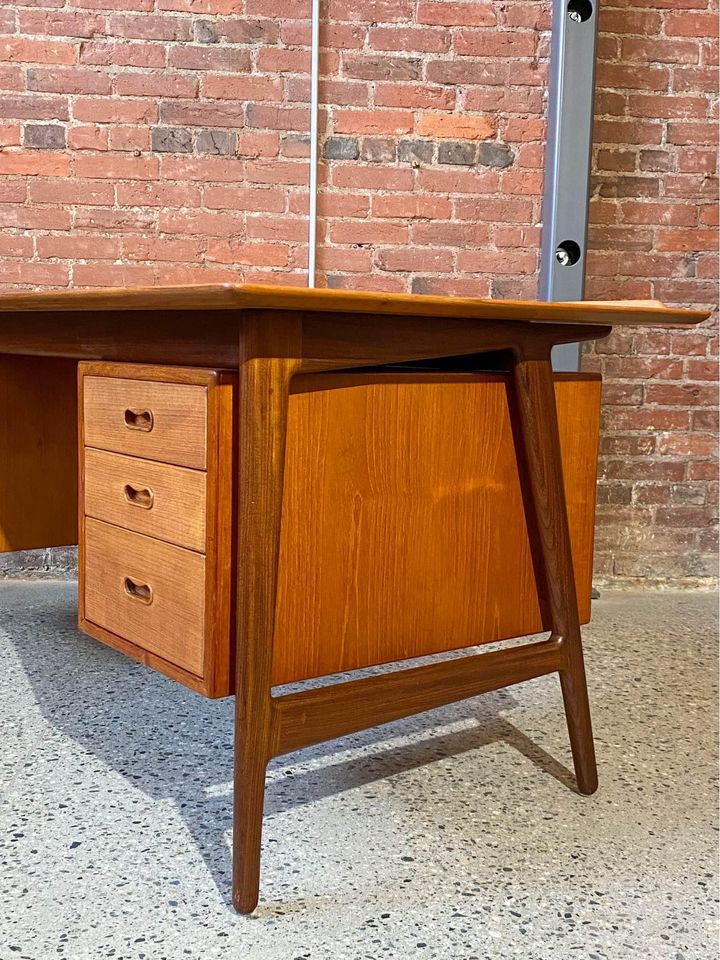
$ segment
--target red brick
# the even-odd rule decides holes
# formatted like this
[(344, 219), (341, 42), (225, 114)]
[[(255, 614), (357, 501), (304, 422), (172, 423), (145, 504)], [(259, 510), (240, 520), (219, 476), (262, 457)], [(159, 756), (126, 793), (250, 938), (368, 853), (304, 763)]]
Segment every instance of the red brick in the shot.
[(92, 64), (100, 66), (119, 66), (159, 68), (166, 65), (166, 52), (164, 47), (158, 44), (118, 42), (110, 41), (94, 41), (83, 43), (80, 49), (80, 62), (84, 64)]
[(684, 12), (673, 12), (666, 15), (665, 20), (665, 31), (668, 36), (711, 38), (717, 38), (718, 22), (716, 13), (694, 13)]
[(214, 44), (197, 46), (184, 44), (170, 49), (169, 58), (170, 66), (182, 69), (216, 71), (226, 71), (249, 72), (252, 64), (250, 50), (219, 46)]
[(5, 258), (12, 258), (31, 259), (33, 255), (33, 238), (19, 235), (6, 235), (0, 237), (0, 257)]
[(27, 72), (27, 88), (34, 91), (56, 93), (85, 94), (110, 94), (112, 87), (111, 78), (96, 70), (86, 69), (74, 69), (68, 70), (32, 68)]
[(242, 180), (243, 170), (243, 162), (237, 158), (231, 157), (218, 157), (192, 158), (182, 155), (167, 154), (162, 156), (161, 163), (161, 173), (163, 181), (170, 180), (183, 180), (207, 182), (235, 182)]
[(275, 78), (245, 75), (239, 76), (222, 76), (209, 75), (203, 78), (203, 95), (212, 99), (222, 99), (260, 101), (278, 101), (282, 100), (283, 90), (282, 80)]
[(428, 52), (447, 52), (450, 48), (451, 37), (449, 31), (444, 29), (427, 27), (423, 28), (399, 27), (378, 27), (369, 29), (368, 40), (370, 48), (382, 51), (396, 51), (405, 53)]
[(109, 23), (109, 31), (114, 37), (123, 38), (149, 40), (176, 41), (189, 41), (191, 37), (192, 24), (189, 18), (182, 18), (171, 16), (154, 16), (147, 14), (135, 16), (111, 16)]
[(30, 230), (69, 230), (71, 223), (71, 215), (65, 208), (47, 208), (16, 205), (7, 202), (0, 205), (0, 227)]
[(105, 32), (105, 18), (100, 15), (93, 15), (84, 10), (80, 11), (52, 10), (20, 10), (18, 14), (18, 32), (27, 35), (41, 35), (60, 36), (72, 38), (89, 38), (101, 35)]
[(456, 93), (454, 89), (439, 86), (383, 83), (378, 83), (375, 92), (375, 102), (377, 106), (424, 110), (454, 109), (456, 101)]
[(334, 128), (336, 133), (355, 134), (396, 135), (407, 133), (413, 129), (413, 114), (407, 111), (391, 110), (357, 110), (339, 109), (334, 111)]
[[(354, 23), (367, 23), (372, 22), (381, 23), (411, 20), (414, 6), (413, 0), (330, 0), (328, 11), (328, 19), (332, 21), (339, 20)], [(275, 4), (272, 9), (277, 9)]]
[(535, 274), (538, 263), (538, 253), (534, 249), (523, 252), (516, 251), (512, 257), (508, 257), (504, 251), (481, 251), (463, 250), (458, 255), (457, 266), (458, 272), (470, 274), (488, 274), (492, 275), (513, 274)]
[(80, 126), (74, 126), (69, 128), (67, 138), (67, 145), (70, 150), (89, 150), (100, 151), (107, 150), (109, 139), (109, 132), (107, 127), (103, 127), (91, 125), (84, 125)]
[(67, 287), (70, 279), (69, 266), (65, 264), (15, 260), (0, 261), (0, 283), (42, 288)]
[(206, 240), (198, 240), (135, 236), (129, 237), (125, 236), (122, 241), (123, 256), (132, 261), (148, 261), (153, 263), (157, 261), (180, 262), (199, 262), (202, 256)]
[(73, 106), (73, 115), (75, 120), (88, 121), (98, 123), (151, 123), (158, 120), (158, 105), (151, 100), (139, 100), (106, 98), (77, 98)]
[(697, 64), (699, 59), (699, 50), (696, 42), (681, 40), (673, 40), (662, 37), (634, 37), (622, 39), (621, 58), (624, 62), (634, 61), (642, 63), (670, 63)]
[[(422, 169), (419, 174), (419, 182), (421, 189), (431, 192), (436, 192), (452, 194), (493, 194), (497, 192), (499, 181), (498, 173), (494, 170), (436, 169)], [(484, 201), (479, 199), (477, 205), (481, 205)]]
[(708, 360), (692, 359), (687, 362), (687, 376), (692, 381), (716, 381), (719, 379), (720, 367), (715, 360)]
[(452, 256), (449, 251), (441, 249), (404, 247), (404, 248), (381, 250), (377, 256), (377, 262), (380, 269), (388, 271), (419, 272), (427, 272), (448, 271), (452, 269)]
[(116, 188), (117, 196), (117, 202), (119, 206), (156, 207), (199, 207), (201, 200), (201, 189), (193, 184), (185, 183), (181, 184), (163, 183), (155, 181), (131, 181), (124, 183), (118, 183)]
[(246, 211), (281, 213), (285, 207), (285, 195), (282, 189), (273, 187), (265, 188), (246, 188), (209, 186), (204, 188), (203, 193), (204, 206), (212, 209), (227, 210), (234, 209)]
[(264, 132), (254, 131), (248, 131), (237, 134), (237, 156), (252, 158), (277, 156), (279, 152), (280, 139), (278, 133), (273, 131)]
[(215, 211), (211, 212), (189, 209), (191, 210), (161, 210), (158, 223), (160, 231), (164, 233), (203, 237), (245, 237), (245, 216), (238, 214), (230, 214)]
[(13, 152), (9, 151), (0, 152), (0, 175), (5, 176), (21, 175), (30, 176), (64, 176), (68, 174), (70, 169), (70, 157), (66, 154), (47, 151), (24, 151)]
[(68, 102), (66, 97), (46, 97), (33, 94), (26, 95), (18, 94), (0, 96), (0, 118), (48, 120), (69, 120)]
[(121, 96), (152, 97), (191, 98), (197, 96), (198, 82), (197, 77), (158, 73), (124, 73), (118, 75), (115, 81), (115, 92)]
[[(255, 239), (274, 240), (303, 243), (307, 240), (308, 232), (307, 217), (255, 216), (246, 216), (246, 226), (247, 236)], [(322, 229), (322, 224), (317, 225), (320, 233)]]
[(97, 155), (81, 154), (75, 159), (75, 171), (77, 176), (82, 177), (104, 179), (120, 179), (149, 180), (157, 178), (159, 171), (159, 163), (157, 157), (138, 157), (123, 155), (101, 154)]
[(116, 286), (122, 287), (143, 286), (152, 286), (155, 280), (154, 268), (149, 266), (130, 264), (79, 264), (74, 265), (74, 282), (79, 287), (93, 287)]
[(493, 31), (485, 28), (476, 30), (463, 28), (456, 31), (454, 46), (455, 53), (460, 56), (512, 58), (529, 57), (534, 56), (537, 40), (537, 34), (533, 31)]
[(7, 91), (22, 91), (24, 88), (23, 73), (20, 66), (0, 66), (0, 90)]
[(413, 174), (411, 169), (400, 169), (383, 167), (382, 165), (364, 166), (355, 163), (347, 164), (337, 162), (332, 164), (332, 182), (335, 187), (344, 188), (354, 188), (376, 190), (405, 191), (412, 190), (413, 182)]
[(412, 243), (420, 245), (438, 245), (463, 248), (475, 246), (487, 247), (490, 237), (490, 230), (488, 224), (472, 223), (458, 223), (451, 221), (435, 221), (428, 222), (417, 222), (412, 224), (411, 235)]
[(413, 194), (396, 193), (388, 196), (376, 196), (372, 198), (372, 215), (381, 218), (398, 218), (435, 220), (449, 217), (451, 213), (451, 205), (449, 199)]
[(234, 131), (244, 127), (245, 115), (245, 104), (241, 102), (228, 103), (169, 100), (161, 103), (159, 112), (160, 120), (168, 125), (185, 126), (227, 127)]
[(21, 134), (22, 128), (19, 123), (5, 123), (0, 125), (0, 147), (13, 146), (19, 146), (21, 143)]
[(289, 261), (289, 249), (287, 244), (277, 243), (250, 243), (245, 240), (240, 241), (210, 240), (208, 244), (207, 260), (225, 263), (233, 263), (260, 266), (282, 267), (287, 265)]
[(432, 83), (448, 84), (508, 85), (510, 72), (507, 61), (495, 60), (450, 59), (446, 60), (438, 59), (429, 62), (426, 70), (427, 80)]
[(697, 224), (698, 210), (685, 204), (674, 203), (638, 202), (630, 200), (624, 200), (620, 207), (622, 218), (626, 222), (632, 224), (647, 224), (665, 226), (691, 226)]
[(306, 163), (302, 162), (267, 160), (259, 159), (247, 163), (247, 178), (250, 183), (288, 184), (303, 185), (307, 183), (308, 177), (308, 168)]
[(15, 37), (2, 37), (0, 41), (0, 60), (31, 64), (38, 63), (64, 64), (69, 65), (77, 62), (78, 47), (76, 43)]
[(329, 237), (331, 244), (356, 244), (369, 245), (406, 244), (408, 240), (408, 225), (392, 222), (375, 223), (371, 222), (366, 223), (349, 220), (332, 225)]
[(657, 231), (656, 248), (659, 251), (697, 251), (709, 249), (714, 249), (717, 243), (717, 233), (713, 230), (685, 229), (687, 230), (667, 230)]
[(114, 126), (110, 128), (109, 139), (109, 149), (115, 151), (139, 151), (144, 152), (150, 150), (151, 142), (150, 132), (149, 128), (134, 126)]
[(420, 136), (456, 139), (483, 140), (492, 138), (496, 131), (496, 120), (490, 117), (461, 114), (427, 114), (420, 117), (417, 124), (417, 132)]
[(114, 187), (112, 183), (100, 182), (93, 180), (84, 180), (77, 177), (63, 179), (45, 179), (31, 182), (29, 186), (29, 199), (32, 204), (53, 204), (112, 205), (114, 200)]
[(69, 236), (39, 236), (36, 241), (37, 252), (39, 257), (44, 258), (70, 260), (115, 260), (121, 255), (121, 243), (119, 238), (102, 237), (96, 235), (84, 236), (74, 233)]
[(483, 27), (494, 26), (496, 22), (496, 16), (492, 4), (488, 2), (451, 2), (427, 0), (421, 0), (418, 4), (417, 17), (419, 23), (447, 26), (476, 26)]

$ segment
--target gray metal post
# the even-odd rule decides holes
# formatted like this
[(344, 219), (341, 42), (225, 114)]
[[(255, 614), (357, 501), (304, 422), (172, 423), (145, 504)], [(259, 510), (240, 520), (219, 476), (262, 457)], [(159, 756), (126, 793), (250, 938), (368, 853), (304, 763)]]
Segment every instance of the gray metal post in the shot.
[[(553, 0), (548, 116), (539, 296), (543, 300), (575, 301), (584, 298), (595, 76), (598, 0)], [(580, 345), (571, 343), (554, 349), (553, 364), (556, 370), (578, 370), (580, 365)]]

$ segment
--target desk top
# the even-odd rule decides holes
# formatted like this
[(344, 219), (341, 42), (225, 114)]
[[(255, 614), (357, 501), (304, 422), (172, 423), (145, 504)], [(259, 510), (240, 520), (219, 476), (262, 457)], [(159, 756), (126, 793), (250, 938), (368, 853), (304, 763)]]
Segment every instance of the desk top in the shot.
[(0, 313), (73, 311), (218, 311), (250, 309), (293, 310), (344, 313), (502, 321), (523, 321), (535, 323), (670, 326), (689, 326), (706, 320), (710, 313), (703, 310), (684, 310), (667, 307), (658, 301), (578, 302), (570, 303), (484, 299), (321, 289), (245, 284), (215, 284), (122, 289), (116, 288), (38, 292), (10, 292), (0, 294)]

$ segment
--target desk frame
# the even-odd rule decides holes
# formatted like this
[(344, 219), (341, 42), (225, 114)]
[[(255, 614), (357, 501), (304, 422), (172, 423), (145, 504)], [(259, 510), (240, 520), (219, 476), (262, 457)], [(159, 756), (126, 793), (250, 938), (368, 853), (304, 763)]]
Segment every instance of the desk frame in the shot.
[[(221, 286), (0, 294), (0, 354), (231, 368), (238, 369), (238, 445), (236, 706), (233, 856), (233, 904), (240, 913), (252, 913), (259, 899), (260, 855), (266, 765), (274, 756), (545, 674), (559, 673), (578, 787), (586, 795), (597, 789), (597, 777), (571, 553), (550, 356), (553, 346), (605, 337), (615, 324), (688, 326), (708, 318), (706, 312), (673, 310), (656, 303), (555, 304), (228, 285)], [(271, 684), (288, 401), (292, 379), (297, 375), (452, 357), (470, 358), (491, 351), (507, 358), (509, 407), (543, 626), (551, 635), (544, 641), (283, 695), (273, 695)], [(0, 444), (10, 450), (14, 431), (23, 427), (6, 422)]]
[[(238, 629), (236, 695), (233, 861), (233, 903), (240, 913), (252, 913), (259, 899), (260, 858), (266, 765), (272, 758), (310, 745), (550, 673), (559, 672), (578, 789), (592, 795), (598, 784), (564, 489), (550, 352), (558, 340), (599, 338), (610, 332), (608, 327), (558, 328), (527, 324), (487, 326), (476, 333), (472, 353), (506, 350), (512, 375), (508, 399), (543, 626), (551, 634), (547, 640), (487, 654), (480, 654), (274, 697), (270, 684), (275, 618), (288, 403), (292, 377), (304, 370), (302, 321), (291, 314), (256, 312), (246, 314), (239, 359)], [(443, 353), (440, 329), (436, 351)]]

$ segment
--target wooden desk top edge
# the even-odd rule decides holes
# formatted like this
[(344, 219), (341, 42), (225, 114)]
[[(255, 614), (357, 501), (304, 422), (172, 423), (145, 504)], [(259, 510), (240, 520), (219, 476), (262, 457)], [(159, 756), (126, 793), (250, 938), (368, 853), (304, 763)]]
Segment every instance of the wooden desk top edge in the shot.
[(654, 301), (598, 302), (583, 301), (570, 303), (483, 299), (320, 289), (248, 284), (216, 284), (156, 287), (79, 289), (58, 291), (0, 293), (0, 313), (109, 310), (116, 311), (164, 310), (195, 310), (214, 311), (248, 309), (294, 310), (438, 318), (448, 318), (545, 323), (669, 326), (687, 326), (699, 323), (711, 316), (709, 311), (674, 309)]

